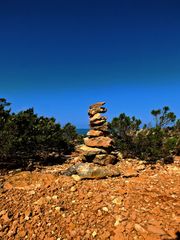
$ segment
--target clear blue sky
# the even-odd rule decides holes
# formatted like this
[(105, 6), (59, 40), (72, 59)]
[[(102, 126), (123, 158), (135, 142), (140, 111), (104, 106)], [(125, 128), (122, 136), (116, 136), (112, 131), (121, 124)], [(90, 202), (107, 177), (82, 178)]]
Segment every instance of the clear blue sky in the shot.
[(68, 122), (75, 124), (78, 128), (86, 128), (88, 124), (87, 110), (89, 105), (97, 101), (106, 101), (108, 109), (107, 115), (109, 120), (123, 112), (131, 116), (134, 115), (147, 123), (152, 120), (150, 111), (168, 105), (180, 119), (180, 0), (169, 0), (133, 1), (127, 0), (98, 0), (54, 0), (44, 1), (39, 0), (33, 1), (6, 0), (0, 2), (0, 96), (5, 98), (12, 103), (12, 111), (16, 112), (31, 107), (40, 115), (53, 116), (63, 125)]

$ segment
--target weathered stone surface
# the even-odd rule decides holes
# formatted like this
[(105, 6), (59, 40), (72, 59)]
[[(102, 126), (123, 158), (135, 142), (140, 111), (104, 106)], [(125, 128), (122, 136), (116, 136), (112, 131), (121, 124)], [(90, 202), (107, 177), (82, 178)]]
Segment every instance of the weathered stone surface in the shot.
[(109, 154), (98, 154), (98, 156), (97, 154), (93, 160), (93, 163), (98, 163), (96, 164), (103, 165), (114, 164), (116, 161), (116, 156)]
[(134, 227), (135, 230), (140, 233), (147, 233), (147, 231), (139, 224), (135, 224)]
[(88, 111), (88, 115), (91, 117), (98, 113), (103, 113), (107, 112), (107, 109), (103, 107), (96, 107), (98, 108), (89, 109)]
[(106, 124), (106, 119), (102, 119), (100, 120), (91, 121), (90, 119), (90, 127), (98, 126), (102, 126), (105, 122)]
[(85, 145), (89, 146), (90, 147), (99, 147), (108, 148), (112, 146), (113, 142), (113, 140), (112, 139), (108, 137), (105, 137), (101, 136), (103, 137), (89, 138), (84, 138)]
[[(83, 153), (82, 153), (85, 157), (85, 161), (90, 162), (96, 163), (100, 165), (106, 165), (115, 163), (117, 159), (117, 154), (112, 154), (109, 152), (113, 150), (113, 148), (114, 142), (110, 135), (109, 131), (109, 125), (106, 120), (108, 119), (100, 114), (101, 113), (107, 111), (104, 107), (100, 107), (106, 103), (104, 102), (99, 102), (90, 106), (88, 113), (90, 117), (89, 119), (90, 121), (90, 129), (88, 133), (86, 138), (84, 138), (84, 141), (85, 147), (81, 147), (81, 153), (83, 150)], [(98, 150), (101, 149), (107, 149), (107, 152), (103, 153)], [(99, 148), (95, 152), (92, 148)], [(87, 149), (86, 147), (90, 147), (91, 149)]]
[(96, 114), (92, 117), (90, 117), (90, 122), (93, 122), (97, 120), (106, 120), (107, 118), (103, 116), (99, 113)]
[(174, 163), (178, 166), (180, 166), (180, 156), (175, 156), (174, 159)]
[(94, 129), (90, 130), (89, 130), (87, 134), (87, 136), (92, 137), (98, 137), (104, 135), (104, 133), (103, 132), (98, 130), (92, 130)]
[(102, 126), (97, 126), (99, 125), (91, 127), (93, 130), (97, 130), (107, 132), (109, 131), (109, 125), (106, 121)]
[(102, 106), (106, 103), (104, 102), (98, 102), (94, 104), (93, 104), (89, 107), (90, 109), (95, 108), (97, 108)]
[(88, 156), (86, 155), (91, 155), (102, 154), (100, 153), (104, 154), (107, 152), (103, 149), (99, 148), (95, 148), (89, 147), (85, 145), (83, 145), (78, 149), (81, 151), (83, 151), (84, 155)]
[[(21, 172), (17, 173), (8, 178), (10, 179), (4, 183), (4, 189), (7, 190), (14, 189), (25, 190), (29, 190), (33, 189), (38, 188), (41, 186), (45, 186), (50, 184), (55, 178), (56, 177), (50, 174), (44, 174), (41, 178), (41, 180), (39, 180), (39, 176), (42, 175), (38, 172), (34, 172), (33, 176), (31, 171), (23, 171)], [(6, 189), (7, 185), (10, 185), (10, 188)], [(24, 179), (29, 179), (29, 182), (25, 181)]]
[(117, 156), (118, 160), (122, 160), (123, 158), (123, 154), (120, 152), (118, 152)]
[(148, 225), (147, 230), (152, 233), (160, 235), (165, 235), (165, 234), (164, 230), (160, 227), (158, 226)]
[(81, 177), (79, 175), (75, 174), (71, 176), (73, 177), (72, 178), (76, 181), (80, 181), (81, 179)]
[(119, 197), (115, 197), (112, 201), (112, 203), (116, 204), (117, 205), (121, 205), (123, 201), (123, 197), (121, 196), (117, 196)]
[(139, 175), (137, 171), (133, 169), (129, 169), (131, 168), (127, 169), (127, 170), (123, 172), (123, 177), (129, 178), (130, 177), (137, 177)]
[[(74, 169), (76, 169), (76, 174), (82, 179), (84, 178), (97, 179), (114, 176), (119, 176), (120, 174), (120, 170), (112, 165), (111, 167), (107, 166), (98, 166), (92, 163), (82, 163), (74, 166)], [(68, 172), (68, 169), (65, 171)]]

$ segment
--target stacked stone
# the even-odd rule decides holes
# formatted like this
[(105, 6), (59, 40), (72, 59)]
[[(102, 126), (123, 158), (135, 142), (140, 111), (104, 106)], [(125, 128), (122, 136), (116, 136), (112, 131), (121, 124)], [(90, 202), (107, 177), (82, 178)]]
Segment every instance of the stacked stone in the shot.
[(113, 140), (110, 136), (108, 123), (106, 122), (107, 118), (101, 115), (101, 113), (104, 113), (108, 110), (104, 107), (101, 107), (106, 103), (104, 102), (99, 102), (90, 106), (88, 113), (90, 122), (90, 129), (87, 134), (87, 138), (84, 138), (84, 144), (86, 145), (81, 146), (81, 150), (85, 153), (83, 154), (85, 157), (86, 161), (88, 161), (102, 165), (112, 164), (116, 162), (117, 157), (115, 153), (113, 155)]

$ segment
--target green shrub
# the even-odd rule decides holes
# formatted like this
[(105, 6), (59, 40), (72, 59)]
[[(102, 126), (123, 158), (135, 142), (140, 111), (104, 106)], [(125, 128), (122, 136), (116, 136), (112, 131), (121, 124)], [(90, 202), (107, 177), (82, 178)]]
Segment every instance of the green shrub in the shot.
[[(14, 113), (10, 114), (10, 109), (6, 109), (10, 104), (4, 99), (0, 99), (0, 139), (1, 143), (0, 148), (0, 157), (2, 161), (6, 158), (9, 162), (13, 159), (17, 159), (19, 161), (24, 163), (30, 159), (35, 160), (39, 153), (47, 153), (56, 152), (60, 155), (69, 153), (74, 150), (74, 141), (77, 137), (77, 135), (75, 127), (69, 123), (63, 128), (56, 122), (54, 118), (49, 118), (41, 116), (39, 118), (34, 112), (33, 108), (28, 109), (20, 112), (16, 114)], [(45, 157), (49, 154), (44, 154)]]
[(141, 120), (137, 119), (134, 117), (127, 117), (124, 113), (120, 114), (118, 118), (113, 118), (113, 119), (110, 125), (111, 127), (111, 132), (114, 138), (116, 147), (121, 151), (124, 156), (137, 157), (144, 160), (151, 161), (156, 161), (162, 159), (171, 159), (174, 154), (180, 154), (180, 119), (175, 122), (176, 118), (174, 113), (169, 111), (169, 107), (165, 106), (162, 110), (160, 109), (156, 110), (152, 110), (151, 114), (155, 117), (155, 127), (152, 128), (153, 124), (144, 124), (143, 128), (140, 129)]
[(116, 148), (120, 149), (124, 154), (125, 155), (132, 155), (134, 148), (132, 141), (133, 141), (133, 137), (139, 129), (140, 128), (141, 120), (137, 119), (133, 116), (132, 118), (128, 116), (124, 113), (121, 113), (118, 118), (113, 118), (112, 122), (110, 124), (111, 132), (115, 140), (115, 142)]

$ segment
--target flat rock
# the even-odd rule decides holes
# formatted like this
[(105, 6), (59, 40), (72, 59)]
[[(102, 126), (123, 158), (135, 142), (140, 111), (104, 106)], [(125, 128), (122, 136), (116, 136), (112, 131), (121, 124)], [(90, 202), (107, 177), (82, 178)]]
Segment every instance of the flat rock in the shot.
[(104, 105), (106, 103), (104, 102), (97, 102), (97, 103), (90, 105), (89, 109), (90, 107), (90, 109), (100, 107)]
[(78, 150), (82, 152), (83, 152), (84, 155), (89, 156), (99, 154), (103, 153), (101, 154), (104, 154), (107, 152), (104, 150), (105, 149), (89, 147), (85, 145), (82, 145)]
[(133, 177), (137, 177), (139, 174), (136, 170), (132, 169), (128, 169), (124, 171), (123, 172), (123, 177), (128, 177), (126, 178)]
[(75, 181), (80, 181), (81, 179), (81, 177), (79, 175), (75, 174), (73, 174), (72, 177)]
[(103, 116), (99, 113), (96, 113), (94, 116), (90, 117), (90, 121), (92, 122), (98, 120), (104, 120), (105, 119), (106, 121), (107, 118)]
[(147, 228), (148, 231), (155, 234), (161, 235), (165, 235), (166, 234), (162, 228), (158, 226), (149, 225)]
[(106, 119), (107, 118), (103, 117), (99, 120), (94, 120), (93, 122), (90, 118), (90, 127), (99, 126), (104, 125), (102, 124), (106, 123)]
[(104, 135), (103, 131), (95, 130), (89, 130), (87, 134), (87, 136), (92, 137), (96, 137), (103, 136)]
[(117, 159), (116, 156), (109, 154), (97, 154), (93, 160), (93, 163), (96, 163), (102, 165), (114, 164), (115, 163)]
[[(73, 166), (66, 170), (64, 174), (69, 176), (70, 175), (77, 175), (82, 179), (97, 179), (109, 177), (115, 176), (119, 176), (120, 174), (120, 173), (119, 169), (112, 165), (106, 166), (99, 166), (95, 164), (91, 163), (82, 163)], [(72, 169), (76, 171), (72, 174), (66, 174), (68, 173), (72, 173), (71, 169)]]
[(103, 107), (96, 107), (98, 108), (89, 109), (88, 111), (88, 115), (91, 117), (98, 113), (103, 113), (107, 112), (107, 109)]
[(48, 185), (56, 179), (56, 177), (51, 174), (43, 174), (38, 172), (34, 172), (32, 175), (32, 172), (28, 171), (24, 171), (17, 173), (12, 176), (10, 176), (6, 182), (4, 184), (4, 188), (5, 190), (16, 189), (25, 190), (29, 190), (41, 187), (42, 186), (46, 186)]
[(107, 132), (109, 131), (109, 125), (106, 121), (103, 125), (99, 126), (98, 125), (96, 126), (90, 127), (94, 130), (97, 130)]
[(136, 223), (134, 226), (134, 229), (138, 232), (143, 233), (147, 233), (147, 232), (141, 225)]
[(77, 169), (77, 174), (82, 178), (87, 178), (98, 179), (107, 177), (118, 176), (120, 175), (120, 172), (118, 168), (111, 166), (98, 166), (94, 164), (89, 163), (86, 163), (79, 165)]
[(90, 147), (99, 147), (108, 148), (112, 146), (113, 144), (113, 139), (112, 139), (109, 137), (105, 137), (101, 136), (103, 137), (90, 138), (86, 137), (88, 138), (84, 138), (84, 141), (85, 145), (86, 145)]

